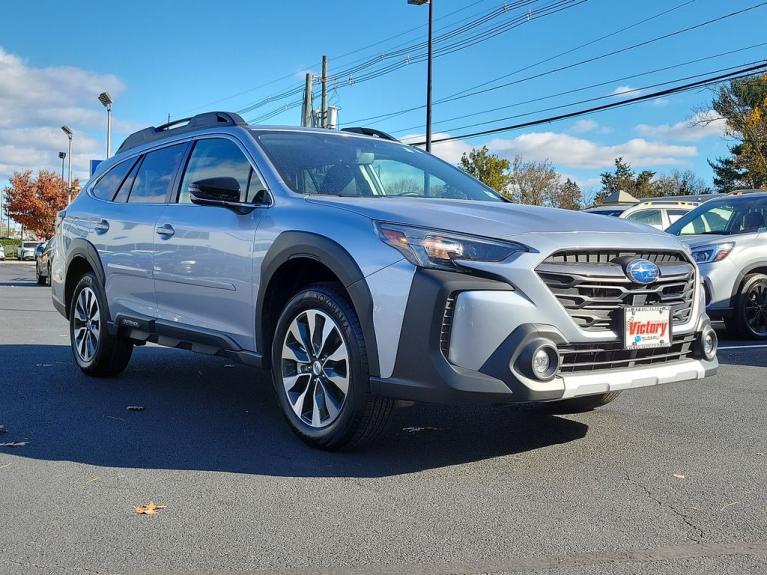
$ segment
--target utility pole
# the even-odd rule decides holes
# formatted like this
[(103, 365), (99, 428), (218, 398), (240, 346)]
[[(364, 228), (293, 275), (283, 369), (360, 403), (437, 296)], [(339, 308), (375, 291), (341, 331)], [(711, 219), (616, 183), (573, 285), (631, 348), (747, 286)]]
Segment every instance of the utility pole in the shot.
[(426, 127), (426, 151), (431, 152), (432, 130), (432, 66), (433, 54), (432, 48), (433, 26), (433, 0), (429, 0), (428, 28), (428, 54), (427, 77), (427, 94)]
[(312, 91), (313, 77), (312, 73), (307, 73), (304, 94), (304, 99), (302, 113), (302, 126), (307, 127), (312, 125)]
[(321, 128), (328, 128), (328, 118), (327, 95), (327, 83), (328, 61), (328, 57), (323, 54), (322, 61), (322, 71), (321, 84), (322, 88), (321, 97)]

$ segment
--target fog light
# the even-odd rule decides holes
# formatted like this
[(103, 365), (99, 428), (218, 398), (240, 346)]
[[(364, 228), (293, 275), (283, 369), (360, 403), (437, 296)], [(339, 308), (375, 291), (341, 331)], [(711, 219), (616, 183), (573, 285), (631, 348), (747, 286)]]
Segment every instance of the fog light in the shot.
[(551, 363), (548, 351), (544, 348), (539, 348), (534, 354), (532, 362), (532, 368), (534, 373), (538, 376), (545, 376), (549, 369)]
[(710, 326), (706, 326), (701, 333), (701, 350), (704, 357), (708, 360), (713, 360), (716, 356), (718, 341), (715, 331)]
[(559, 354), (557, 349), (551, 341), (543, 338), (538, 338), (528, 343), (516, 361), (517, 369), (523, 373), (528, 377), (542, 381), (549, 381), (555, 377), (559, 367)]

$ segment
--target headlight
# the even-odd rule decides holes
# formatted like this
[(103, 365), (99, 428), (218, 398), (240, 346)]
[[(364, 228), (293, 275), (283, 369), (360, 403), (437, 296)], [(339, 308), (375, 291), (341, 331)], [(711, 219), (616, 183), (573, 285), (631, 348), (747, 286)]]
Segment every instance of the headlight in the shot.
[(692, 255), (697, 264), (705, 263), (709, 263), (721, 261), (727, 257), (735, 246), (735, 242), (726, 242), (728, 243), (713, 244), (695, 247), (692, 251)]
[(455, 270), (462, 261), (473, 261), (494, 262), (503, 261), (515, 253), (528, 250), (522, 244), (438, 230), (381, 222), (376, 222), (376, 230), (381, 240), (401, 252), (408, 261), (421, 267)]

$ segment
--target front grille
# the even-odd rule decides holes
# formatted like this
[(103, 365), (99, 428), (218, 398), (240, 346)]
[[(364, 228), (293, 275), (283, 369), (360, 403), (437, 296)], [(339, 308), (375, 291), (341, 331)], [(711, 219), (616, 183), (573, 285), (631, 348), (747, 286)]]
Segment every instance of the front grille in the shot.
[[(622, 309), (628, 306), (643, 306), (666, 305), (671, 307), (673, 325), (680, 325), (689, 321), (694, 300), (695, 286), (695, 267), (679, 252), (650, 252), (607, 250), (595, 251), (565, 251), (554, 253), (535, 269), (538, 274), (579, 327), (588, 331), (621, 331)], [(654, 283), (648, 286), (633, 283), (624, 273), (623, 265), (634, 258), (642, 258), (656, 263), (660, 270), (660, 278)]]
[(443, 314), (440, 335), (440, 348), (445, 357), (447, 357), (449, 350), (451, 329), (452, 325), (455, 307), (455, 292), (447, 298)]
[(695, 337), (695, 333), (673, 337), (670, 347), (633, 350), (624, 350), (621, 342), (582, 343), (562, 345), (558, 347), (561, 359), (560, 373), (576, 373), (625, 368), (653, 364), (661, 364), (685, 360), (692, 356)]

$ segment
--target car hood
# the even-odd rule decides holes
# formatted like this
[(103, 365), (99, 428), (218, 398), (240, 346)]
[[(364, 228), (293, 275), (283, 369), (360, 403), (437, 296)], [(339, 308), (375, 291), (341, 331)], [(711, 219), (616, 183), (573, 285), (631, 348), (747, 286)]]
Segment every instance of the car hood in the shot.
[(373, 219), (453, 231), (495, 238), (510, 239), (520, 235), (583, 232), (591, 234), (613, 233), (628, 234), (644, 233), (660, 237), (673, 238), (667, 234), (646, 226), (632, 223), (622, 219), (584, 212), (507, 203), (440, 199), (379, 197), (373, 198), (327, 197), (307, 197), (308, 201), (347, 210)]
[(692, 235), (678, 236), (680, 240), (691, 248), (694, 248), (699, 246), (730, 241), (730, 236), (725, 234), (704, 234), (700, 235)]

